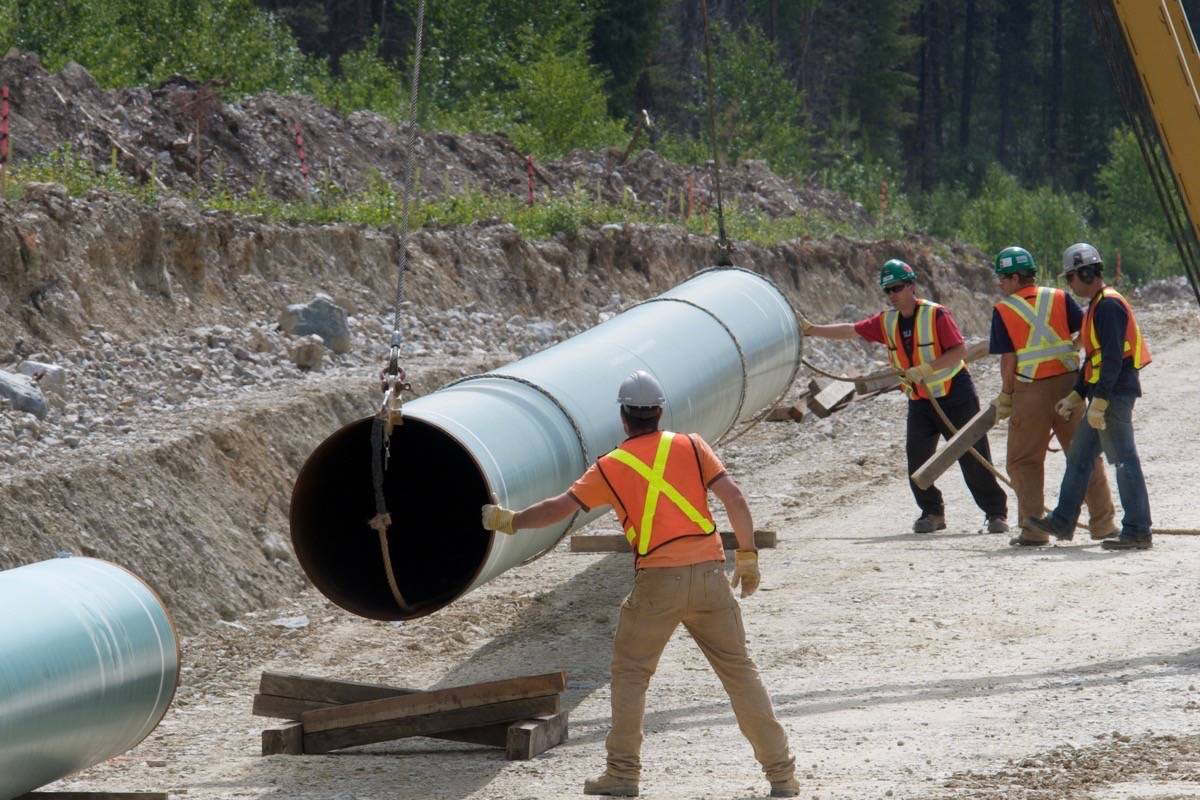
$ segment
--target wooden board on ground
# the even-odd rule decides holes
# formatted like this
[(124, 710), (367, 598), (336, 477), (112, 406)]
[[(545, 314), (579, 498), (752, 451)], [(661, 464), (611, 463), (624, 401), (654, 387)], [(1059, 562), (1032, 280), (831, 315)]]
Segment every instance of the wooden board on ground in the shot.
[(563, 711), (553, 715), (544, 715), (512, 724), (507, 728), (506, 755), (507, 760), (529, 760), (566, 740), (568, 736), (568, 712)]
[(810, 396), (807, 400), (807, 407), (820, 418), (826, 418), (838, 408), (852, 399), (855, 391), (855, 383), (845, 381), (831, 381), (818, 392)]
[(164, 792), (90, 792), (68, 791), (59, 792), (51, 791), (35, 791), (20, 796), (15, 800), (168, 800), (168, 793)]
[[(574, 553), (596, 553), (629, 552), (631, 549), (624, 534), (613, 533), (609, 534), (586, 534), (572, 535), (570, 543), (570, 551)], [(777, 547), (777, 533), (772, 530), (755, 530), (754, 537), (756, 547), (760, 549), (770, 549)], [(732, 531), (720, 531), (724, 549), (737, 549), (736, 537)]]
[(864, 395), (896, 388), (900, 385), (899, 377), (893, 369), (854, 378), (855, 391), (859, 395)]
[(937, 478), (971, 449), (995, 424), (995, 407), (989, 403), (960, 429), (944, 446), (911, 475), (912, 480), (920, 488), (927, 489), (935, 482)]
[(510, 723), (544, 715), (558, 715), (560, 698), (557, 694), (513, 700), (469, 707), (463, 707), (416, 716), (410, 716), (348, 727), (342, 727), (309, 732), (304, 721), (303, 751), (307, 754), (318, 754), (344, 748), (415, 736), (433, 736), (437, 734), (499, 723)]
[(263, 672), (260, 679), (259, 694), (307, 700), (336, 705), (361, 702), (415, 693), (419, 690), (385, 685), (337, 680), (282, 672)]
[[(463, 686), (452, 687), (349, 704), (304, 712), (301, 717), (307, 735), (319, 732), (433, 715), (487, 705), (499, 705), (506, 702), (558, 694), (566, 688), (566, 677), (563, 671), (541, 675), (520, 677)], [(441, 729), (448, 730), (473, 726), (469, 723)], [(489, 724), (500, 719), (489, 719), (477, 724)]]
[(281, 727), (262, 730), (262, 755), (266, 756), (279, 754), (292, 755), (298, 755), (303, 754), (303, 727), (301, 722), (292, 722)]

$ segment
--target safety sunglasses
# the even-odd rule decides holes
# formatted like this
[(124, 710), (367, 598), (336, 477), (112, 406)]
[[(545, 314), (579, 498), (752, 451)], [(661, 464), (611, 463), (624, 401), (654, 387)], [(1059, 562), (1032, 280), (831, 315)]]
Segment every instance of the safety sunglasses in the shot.
[(899, 292), (906, 288), (908, 284), (906, 283), (899, 283), (886, 287), (882, 290), (887, 294), (894, 294)]

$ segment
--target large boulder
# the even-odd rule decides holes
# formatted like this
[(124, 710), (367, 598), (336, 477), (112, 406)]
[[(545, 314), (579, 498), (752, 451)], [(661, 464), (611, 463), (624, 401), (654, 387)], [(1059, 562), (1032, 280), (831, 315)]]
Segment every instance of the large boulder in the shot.
[(49, 407), (46, 398), (33, 380), (26, 375), (7, 372), (0, 369), (0, 397), (7, 399), (14, 409), (32, 414), (39, 418), (45, 417)]
[(346, 311), (325, 294), (317, 294), (313, 300), (306, 304), (291, 304), (282, 312), (279, 322), (280, 328), (289, 335), (302, 337), (315, 334), (320, 337), (325, 346), (336, 353), (347, 353), (351, 348), (351, 337), (347, 321)]

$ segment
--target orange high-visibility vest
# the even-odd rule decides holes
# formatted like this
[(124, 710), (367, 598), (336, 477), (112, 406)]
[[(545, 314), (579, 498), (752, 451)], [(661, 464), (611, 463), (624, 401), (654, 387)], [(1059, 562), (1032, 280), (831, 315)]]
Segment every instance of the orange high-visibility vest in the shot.
[(1123, 348), (1123, 358), (1132, 358), (1136, 370), (1151, 362), (1150, 352), (1134, 316), (1133, 310), (1126, 299), (1114, 289), (1106, 286), (1091, 302), (1085, 315), (1082, 329), (1084, 333), (1084, 379), (1087, 384), (1099, 383), (1102, 358), (1101, 346), (1095, 327), (1095, 311), (1102, 298), (1110, 298), (1119, 302), (1124, 306), (1127, 316), (1127, 320)]
[(629, 439), (614, 450), (598, 459), (597, 466), (625, 512), (622, 526), (630, 543), (641, 556), (665, 543), (681, 537), (710, 534), (716, 529), (707, 501), (707, 489), (703, 484), (698, 453), (690, 436), (663, 431)]
[[(945, 351), (937, 335), (936, 314), (941, 305), (918, 297), (915, 311), (913, 353), (911, 358), (905, 350), (900, 335), (900, 312), (894, 308), (884, 311), (881, 321), (893, 367), (902, 374), (908, 368), (917, 364), (932, 362)], [(965, 368), (965, 362), (961, 360), (950, 367), (935, 371), (927, 383), (914, 385), (905, 379), (901, 379), (901, 386), (910, 398), (927, 399), (931, 396), (939, 398), (947, 394), (952, 378)]]
[(1067, 311), (1067, 296), (1062, 290), (1048, 287), (1024, 286), (1006, 297), (995, 305), (1015, 350), (1017, 378), (1025, 382), (1048, 378), (1076, 371), (1079, 367), (1078, 347), (1071, 341)]

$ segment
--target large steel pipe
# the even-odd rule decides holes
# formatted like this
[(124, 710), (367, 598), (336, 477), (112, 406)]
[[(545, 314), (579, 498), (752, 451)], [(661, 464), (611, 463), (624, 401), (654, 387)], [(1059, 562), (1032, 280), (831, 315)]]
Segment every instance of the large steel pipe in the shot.
[(131, 749), (153, 730), (167, 710), (177, 685), (179, 662), (177, 636), (167, 612), (154, 592), (138, 578), (116, 565), (89, 558), (61, 558), (0, 572), (0, 739), (0, 800), (13, 798)]
[(404, 423), (392, 434), (384, 489), (393, 522), (388, 534), (390, 559), (406, 608), (395, 600), (386, 578), (378, 537), (366, 524), (375, 514), (371, 464), (371, 417), (353, 422), (327, 438), (305, 462), (294, 488), (290, 513), (292, 540), (299, 561), (319, 591), (343, 608), (371, 619), (409, 619), (435, 611), (504, 571), (547, 551), (571, 528), (591, 520), (598, 511), (552, 527), (510, 536), (483, 531), (478, 508), (489, 501), (517, 508), (564, 491), (590, 463), (624, 439), (615, 401), (616, 386), (635, 368), (654, 373), (667, 391), (664, 428), (697, 433), (712, 441), (751, 418), (785, 391), (798, 371), (802, 336), (788, 301), (772, 283), (755, 273), (735, 268), (708, 271), (569, 340), (496, 371), (455, 383), (404, 405)]

